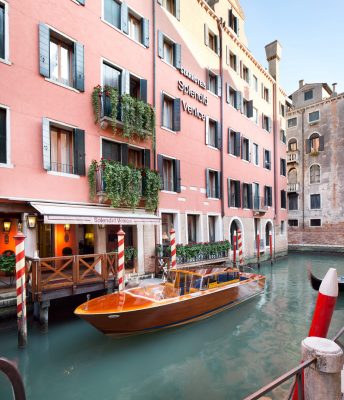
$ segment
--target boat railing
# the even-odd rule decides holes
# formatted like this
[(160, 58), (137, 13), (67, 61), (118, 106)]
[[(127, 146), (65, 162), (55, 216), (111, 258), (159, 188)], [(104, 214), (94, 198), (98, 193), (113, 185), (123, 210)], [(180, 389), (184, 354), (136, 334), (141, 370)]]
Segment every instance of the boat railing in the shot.
[[(302, 372), (311, 365), (316, 362), (317, 358), (315, 357), (300, 364), (296, 367), (281, 376), (267, 385), (263, 387), (259, 390), (245, 398), (244, 400), (257, 400), (266, 394), (277, 388), (290, 379), (294, 377), (296, 378), (294, 382), (291, 386), (289, 390), (288, 394), (285, 400), (290, 400), (293, 396), (295, 385), (297, 382), (298, 398), (300, 400), (304, 400), (304, 394), (302, 388), (303, 387), (302, 380)], [(344, 333), (344, 325), (340, 330), (334, 337), (332, 340), (340, 346), (344, 351), (344, 345), (339, 339)]]

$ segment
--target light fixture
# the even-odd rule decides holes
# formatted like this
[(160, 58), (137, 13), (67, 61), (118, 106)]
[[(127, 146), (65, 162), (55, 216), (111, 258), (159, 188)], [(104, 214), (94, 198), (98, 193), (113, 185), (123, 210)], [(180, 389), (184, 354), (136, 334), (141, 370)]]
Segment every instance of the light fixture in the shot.
[(30, 229), (35, 229), (36, 227), (37, 220), (37, 216), (35, 215), (28, 215), (27, 218), (27, 227)]
[(105, 228), (105, 224), (99, 224), (98, 227), (100, 229), (104, 229)]
[(94, 239), (94, 234), (92, 232), (89, 232), (85, 233), (85, 240), (88, 240), (89, 241)]
[(11, 228), (12, 221), (10, 220), (4, 220), (3, 223), (3, 231), (7, 233), (10, 232)]
[(162, 239), (164, 240), (168, 240), (169, 238), (166, 232), (165, 231), (162, 235)]
[(67, 232), (71, 231), (70, 230), (70, 224), (65, 224), (64, 226), (64, 230)]

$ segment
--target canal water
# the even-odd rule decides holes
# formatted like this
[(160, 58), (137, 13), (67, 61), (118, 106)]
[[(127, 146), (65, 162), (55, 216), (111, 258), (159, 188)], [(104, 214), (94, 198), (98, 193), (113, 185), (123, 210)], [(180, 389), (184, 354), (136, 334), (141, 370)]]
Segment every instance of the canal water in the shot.
[[(298, 364), (300, 360), (300, 342), (307, 335), (317, 295), (311, 288), (307, 279), (306, 266), (310, 263), (315, 274), (322, 278), (329, 267), (337, 268), (339, 274), (344, 275), (344, 257), (336, 256), (300, 255), (292, 254), (287, 258), (280, 260), (271, 268), (269, 264), (261, 266), (261, 272), (267, 276), (266, 288), (264, 294), (235, 308), (198, 323), (157, 333), (122, 339), (108, 338), (71, 314), (73, 307), (52, 308), (50, 315), (50, 325), (48, 334), (41, 333), (38, 326), (32, 323), (29, 327), (27, 348), (18, 351), (15, 320), (0, 324), (0, 355), (14, 360), (22, 373), (29, 400), (89, 400), (157, 400), (222, 399), (239, 400)], [(333, 336), (344, 324), (344, 299), (342, 295), (338, 300), (329, 336)], [(0, 375), (0, 400), (12, 399), (9, 383)], [(282, 388), (271, 397), (281, 400), (287, 389)]]

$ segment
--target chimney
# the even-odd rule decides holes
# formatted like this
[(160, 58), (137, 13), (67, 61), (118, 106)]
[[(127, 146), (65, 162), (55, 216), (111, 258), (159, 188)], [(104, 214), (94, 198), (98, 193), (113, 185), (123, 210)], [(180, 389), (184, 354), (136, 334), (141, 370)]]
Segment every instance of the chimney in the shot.
[(299, 80), (299, 89), (301, 89), (304, 85), (304, 80)]
[(336, 87), (337, 83), (333, 83), (332, 86), (332, 93), (333, 91), (332, 96), (337, 96)]
[(276, 40), (275, 41), (265, 46), (266, 56), (267, 60), (269, 64), (269, 72), (272, 77), (277, 81), (279, 80), (279, 62), (281, 58), (282, 52), (282, 47), (280, 43)]

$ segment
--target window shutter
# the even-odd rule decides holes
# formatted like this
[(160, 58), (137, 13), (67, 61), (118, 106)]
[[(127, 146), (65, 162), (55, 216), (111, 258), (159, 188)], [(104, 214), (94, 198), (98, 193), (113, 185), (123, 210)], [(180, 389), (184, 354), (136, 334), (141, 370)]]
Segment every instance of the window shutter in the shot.
[(228, 154), (232, 154), (234, 150), (235, 149), (231, 149), (231, 130), (232, 129), (228, 128)]
[(230, 178), (227, 178), (227, 187), (228, 203), (228, 207), (231, 207), (232, 206), (231, 201), (231, 183)]
[(147, 80), (143, 79), (140, 79), (140, 100), (141, 100), (146, 103), (147, 103)]
[(216, 147), (219, 149), (223, 148), (222, 147), (222, 127), (221, 123), (217, 121), (216, 124)]
[(248, 184), (247, 186), (248, 190), (248, 209), (252, 209), (253, 208), (252, 199), (252, 184)]
[(160, 58), (164, 58), (164, 36), (162, 32), (160, 31), (158, 31), (158, 55)]
[(174, 59), (174, 64), (175, 68), (180, 69), (181, 67), (181, 45), (176, 43), (173, 45)]
[(218, 75), (216, 77), (216, 87), (217, 93), (215, 93), (219, 96), (223, 95), (222, 94), (222, 82), (221, 77), (222, 76)]
[(0, 163), (7, 163), (7, 144), (6, 125), (6, 121), (7, 113), (6, 109), (1, 109), (0, 107)]
[(0, 7), (0, 58), (1, 58), (5, 59), (5, 7)]
[(324, 149), (324, 136), (319, 136), (319, 151), (323, 151)]
[(180, 122), (181, 116), (181, 112), (180, 107), (181, 109), (181, 104), (180, 99), (174, 99), (173, 104), (173, 130), (177, 132), (180, 131), (181, 127), (181, 120)]
[(242, 109), (242, 93), (240, 91), (236, 91), (236, 105), (235, 103), (236, 109), (241, 111)]
[(310, 139), (306, 139), (306, 154), (310, 153), (311, 151), (311, 141)]
[(235, 132), (235, 145), (234, 154), (235, 156), (239, 156), (240, 158), (240, 151), (241, 141), (240, 136), (241, 136), (240, 132)]
[(40, 66), (40, 74), (45, 77), (49, 78), (50, 76), (50, 31), (48, 26), (44, 24), (40, 23), (39, 26), (39, 42), (40, 62), (39, 60)]
[(162, 186), (162, 190), (166, 189), (164, 188), (163, 171), (163, 156), (160, 154), (158, 154), (157, 157), (157, 162), (158, 170), (161, 180)]
[(207, 198), (210, 198), (210, 182), (209, 173), (209, 169), (206, 169), (206, 194)]
[(42, 136), (43, 156), (43, 167), (46, 171), (51, 169), (51, 161), (50, 130), (50, 123), (48, 119), (43, 117), (42, 124)]
[(181, 192), (181, 182), (180, 165), (180, 160), (174, 160), (174, 164), (175, 168), (174, 173), (175, 171), (174, 178), (174, 187), (176, 192), (179, 193)]
[(175, 0), (175, 16), (179, 21), (180, 19), (180, 0)]
[(121, 164), (125, 166), (129, 165), (128, 164), (128, 144), (124, 143), (122, 144), (121, 145)]
[(204, 24), (204, 41), (206, 46), (209, 46), (209, 32), (207, 24)]
[(230, 65), (230, 64), (229, 49), (227, 45), (226, 46), (226, 64), (229, 65)]
[(228, 23), (229, 27), (232, 27), (233, 17), (233, 13), (231, 9), (229, 10), (229, 14)]
[(74, 45), (74, 55), (75, 67), (74, 69), (75, 73), (74, 84), (76, 89), (82, 92), (84, 92), (84, 47), (81, 43), (75, 42)]
[(210, 117), (206, 116), (205, 123), (205, 144), (208, 145), (209, 143), (209, 118)]
[(129, 94), (130, 92), (130, 75), (129, 71), (123, 69), (121, 75), (121, 94)]
[(206, 85), (208, 91), (210, 88), (210, 79), (211, 73), (209, 69), (207, 69), (206, 72)]
[(230, 103), (230, 86), (227, 82), (226, 84), (226, 100), (229, 105)]
[(241, 150), (242, 148), (241, 155), (241, 159), (244, 159), (246, 155), (244, 153), (244, 137), (242, 137), (241, 140)]
[(127, 3), (123, 1), (121, 5), (121, 29), (124, 33), (128, 34), (128, 7)]
[(148, 48), (149, 46), (149, 20), (145, 18), (142, 18), (141, 24), (142, 34), (142, 44), (146, 47)]
[(272, 120), (269, 116), (268, 118), (268, 131), (271, 132), (272, 130)]
[(74, 174), (80, 175), (83, 176), (85, 175), (85, 131), (80, 129), (74, 129)]
[(150, 169), (151, 163), (150, 157), (150, 153), (151, 153), (149, 149), (144, 149), (144, 167), (148, 169)]
[(220, 199), (221, 197), (221, 172), (217, 172), (216, 177), (216, 198)]
[(253, 100), (251, 100), (247, 102), (247, 116), (248, 118), (252, 118), (253, 116)]
[(235, 181), (235, 207), (241, 208), (241, 188), (240, 181)]
[(219, 35), (216, 35), (215, 38), (216, 51), (217, 55), (220, 55), (220, 39)]

